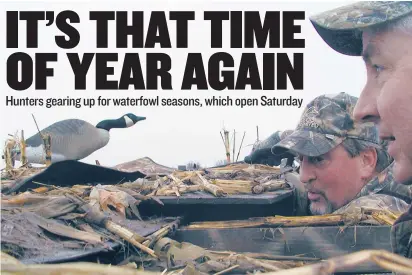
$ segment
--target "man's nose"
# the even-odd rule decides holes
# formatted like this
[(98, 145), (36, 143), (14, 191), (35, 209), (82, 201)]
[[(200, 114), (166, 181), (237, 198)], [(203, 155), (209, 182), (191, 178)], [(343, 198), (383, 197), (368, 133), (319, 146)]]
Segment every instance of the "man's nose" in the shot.
[(379, 114), (377, 106), (377, 97), (372, 89), (368, 89), (366, 85), (360, 96), (354, 109), (353, 115), (355, 120), (359, 122), (371, 122), (378, 123), (379, 121)]
[(316, 177), (313, 165), (312, 165), (308, 162), (306, 157), (304, 157), (302, 161), (301, 160), (299, 175), (300, 173), (300, 180), (301, 182), (306, 184), (315, 179)]

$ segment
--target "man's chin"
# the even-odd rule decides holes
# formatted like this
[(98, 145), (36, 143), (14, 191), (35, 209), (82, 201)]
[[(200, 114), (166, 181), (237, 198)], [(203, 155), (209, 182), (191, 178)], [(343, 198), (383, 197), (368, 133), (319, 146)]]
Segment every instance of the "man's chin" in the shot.
[(318, 202), (311, 202), (309, 208), (310, 211), (312, 215), (320, 215), (331, 214), (333, 211), (332, 206), (329, 204), (322, 203)]
[(399, 161), (395, 161), (394, 163), (393, 170), (393, 176), (395, 181), (399, 183), (407, 183), (412, 181), (412, 163), (407, 162), (404, 158)]

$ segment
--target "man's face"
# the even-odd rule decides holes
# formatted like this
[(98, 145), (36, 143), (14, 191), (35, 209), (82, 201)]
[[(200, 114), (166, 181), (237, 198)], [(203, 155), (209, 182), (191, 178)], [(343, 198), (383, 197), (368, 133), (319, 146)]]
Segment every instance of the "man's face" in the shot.
[(395, 159), (394, 172), (394, 177), (397, 182), (405, 182), (412, 179), (412, 32), (393, 31), (374, 34), (363, 33), (363, 57), (365, 61), (367, 73), (367, 82), (361, 95), (354, 111), (355, 120), (370, 120), (374, 121), (378, 124), (380, 137), (391, 141), (387, 152)]
[(365, 183), (362, 179), (363, 175), (361, 166), (360, 157), (351, 158), (342, 145), (339, 145), (327, 153), (318, 157), (312, 157), (300, 156), (301, 163), (300, 166), (300, 179), (305, 185), (305, 187), (308, 192), (308, 198), (310, 202), (310, 211), (315, 215), (321, 215), (330, 213), (343, 206), (353, 199), (361, 190)]

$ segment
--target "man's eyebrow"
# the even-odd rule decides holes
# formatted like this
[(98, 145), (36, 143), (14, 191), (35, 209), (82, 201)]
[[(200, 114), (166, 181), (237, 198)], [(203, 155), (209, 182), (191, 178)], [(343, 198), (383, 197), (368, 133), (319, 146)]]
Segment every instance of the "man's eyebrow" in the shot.
[(371, 43), (370, 43), (366, 46), (365, 50), (362, 53), (362, 57), (365, 63), (370, 63), (370, 60), (372, 56), (377, 54), (378, 51), (377, 50), (375, 45)]

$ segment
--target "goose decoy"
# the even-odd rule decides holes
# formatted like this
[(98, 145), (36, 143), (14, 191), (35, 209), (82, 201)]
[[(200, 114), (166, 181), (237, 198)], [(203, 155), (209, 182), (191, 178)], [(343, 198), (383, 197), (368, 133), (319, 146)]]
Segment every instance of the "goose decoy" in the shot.
[[(114, 128), (124, 128), (131, 127), (139, 121), (147, 119), (142, 117), (129, 113), (117, 119), (110, 119), (101, 121), (95, 126), (83, 120), (75, 119), (69, 119), (60, 121), (53, 124), (42, 130), (41, 133), (51, 135), (51, 163), (66, 160), (79, 160), (88, 156), (97, 150), (107, 145), (109, 141), (110, 137), (109, 131)], [(39, 132), (26, 140), (26, 155), (28, 163), (45, 164), (44, 144)], [(15, 159), (20, 161), (20, 152), (17, 152)]]

